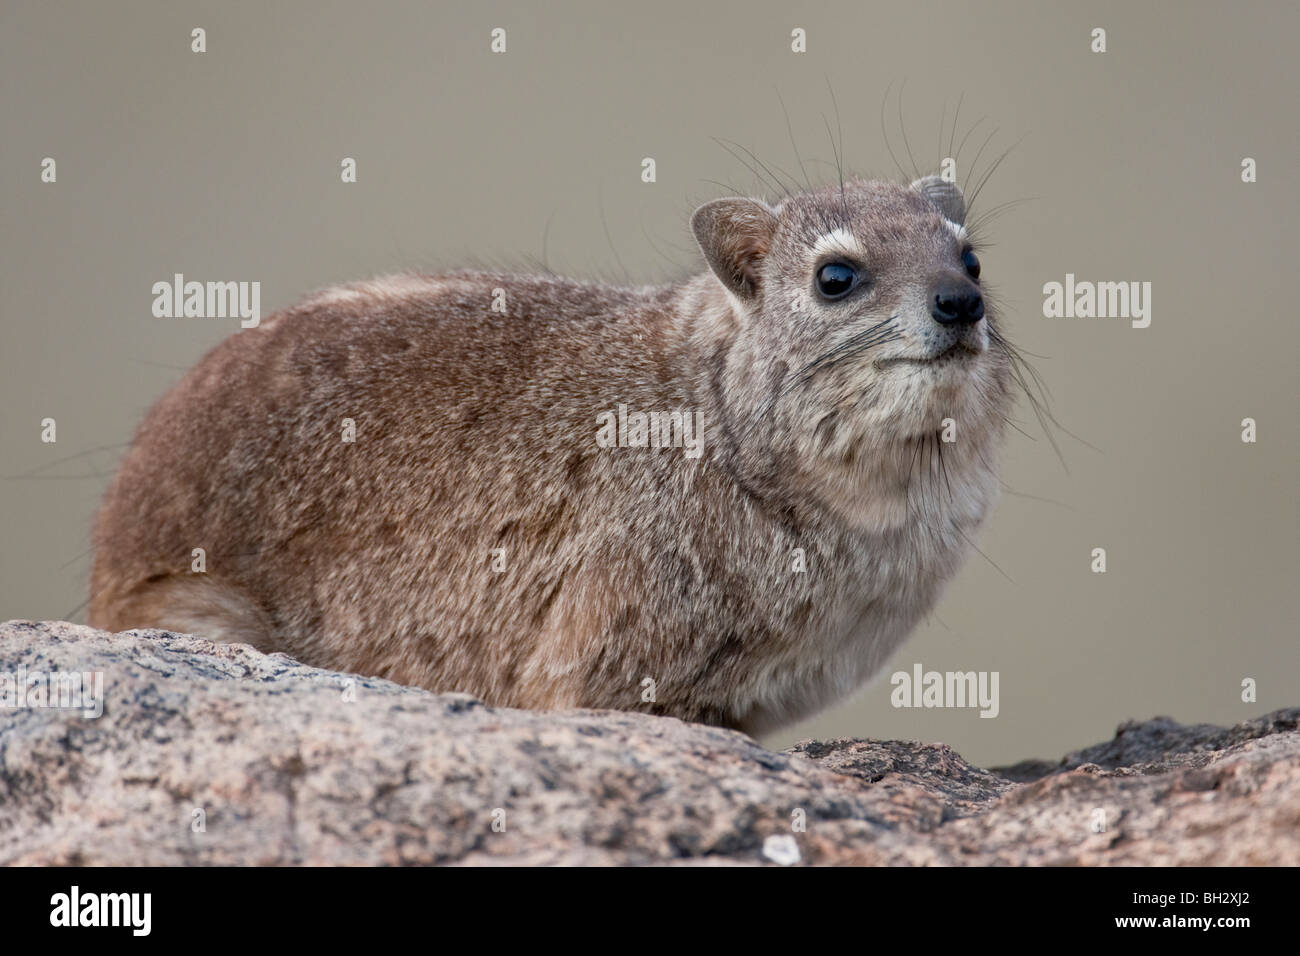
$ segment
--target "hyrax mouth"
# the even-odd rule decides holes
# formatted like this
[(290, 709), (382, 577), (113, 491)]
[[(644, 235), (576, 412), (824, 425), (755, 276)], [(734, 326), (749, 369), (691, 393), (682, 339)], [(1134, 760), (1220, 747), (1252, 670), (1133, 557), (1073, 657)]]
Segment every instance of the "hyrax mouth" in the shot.
[(936, 368), (971, 364), (983, 351), (962, 342), (957, 342), (935, 353), (917, 356), (893, 356), (880, 359), (874, 363), (878, 370), (900, 365), (915, 367), (929, 367)]

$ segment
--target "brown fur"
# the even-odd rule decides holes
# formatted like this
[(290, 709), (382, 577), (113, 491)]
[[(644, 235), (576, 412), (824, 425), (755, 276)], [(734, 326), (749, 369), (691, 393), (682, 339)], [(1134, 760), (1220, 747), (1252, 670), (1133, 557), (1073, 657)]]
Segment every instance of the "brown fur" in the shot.
[[(966, 364), (944, 370), (878, 363), (936, 348), (925, 305), (933, 277), (960, 271), (961, 242), (937, 200), (915, 186), (858, 182), (789, 199), (778, 210), (736, 199), (703, 206), (694, 222), (712, 272), (672, 286), (630, 289), (551, 278), (484, 273), (397, 277), (325, 291), (221, 343), (148, 413), (97, 518), (90, 620), (102, 628), (165, 627), (288, 653), (306, 663), (478, 696), (502, 706), (638, 708), (760, 732), (807, 714), (853, 689), (883, 663), (953, 574), (996, 493), (995, 463), (1008, 396), (1007, 360), (996, 339), (971, 333)], [(597, 415), (622, 403), (641, 411), (699, 410), (705, 426), (702, 458), (671, 449), (597, 447)], [(814, 248), (836, 229), (851, 236), (865, 256), (873, 287), (851, 303), (810, 302)], [(820, 361), (831, 346), (882, 322), (897, 336)], [(949, 415), (957, 421), (958, 442), (941, 448), (935, 432)], [(191, 549), (206, 548), (207, 573), (190, 573)], [(495, 287), (506, 290), (508, 314), (490, 311)], [(340, 440), (345, 417), (356, 421), (356, 443)], [(792, 573), (795, 548), (805, 554), (807, 573)], [(506, 571), (490, 567), (496, 548), (505, 548)], [(643, 679), (653, 679), (656, 700), (642, 701)]]

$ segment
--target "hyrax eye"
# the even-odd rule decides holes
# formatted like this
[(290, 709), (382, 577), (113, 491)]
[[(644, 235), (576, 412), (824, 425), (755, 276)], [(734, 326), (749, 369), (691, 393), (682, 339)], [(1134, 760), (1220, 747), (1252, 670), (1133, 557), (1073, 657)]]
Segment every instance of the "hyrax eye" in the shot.
[(972, 249), (966, 249), (962, 255), (962, 263), (969, 276), (973, 279), (978, 279), (981, 271), (981, 265), (979, 260)]
[(854, 268), (844, 263), (834, 262), (822, 266), (817, 274), (817, 288), (821, 295), (827, 299), (838, 299), (848, 294), (853, 289), (857, 282), (857, 274)]

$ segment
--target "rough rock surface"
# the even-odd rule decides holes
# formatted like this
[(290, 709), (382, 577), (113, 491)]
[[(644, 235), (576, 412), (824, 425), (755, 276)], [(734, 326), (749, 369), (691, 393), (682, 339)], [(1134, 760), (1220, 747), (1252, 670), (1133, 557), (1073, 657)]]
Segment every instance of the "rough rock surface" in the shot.
[[(846, 739), (803, 743), (787, 753), (770, 752), (742, 734), (633, 713), (582, 711), (546, 714), (489, 708), (464, 695), (442, 695), (304, 666), (286, 657), (154, 630), (112, 635), (64, 622), (0, 624), (0, 673), (102, 671), (105, 711), (96, 719), (70, 709), (0, 706), (0, 864), (644, 864), (648, 863), (989, 864), (1300, 864), (1300, 709), (1285, 710), (1235, 727), (1183, 726), (1164, 718), (1121, 726), (1114, 740), (1069, 755), (1056, 765), (1032, 761), (999, 771), (972, 767), (945, 745)], [(1095, 808), (1105, 810), (1106, 831), (1092, 832)], [(799, 810), (807, 830), (791, 832)]]

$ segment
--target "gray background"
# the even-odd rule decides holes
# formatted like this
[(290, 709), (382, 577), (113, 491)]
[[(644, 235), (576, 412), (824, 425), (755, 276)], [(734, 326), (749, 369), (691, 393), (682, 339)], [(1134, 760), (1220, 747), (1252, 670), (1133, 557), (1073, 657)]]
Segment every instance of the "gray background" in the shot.
[[(422, 3), (5, 3), (0, 18), (2, 285), (0, 617), (84, 619), (89, 521), (125, 442), (145, 409), (237, 321), (152, 318), (150, 285), (179, 271), (198, 280), (261, 280), (263, 315), (324, 284), (402, 269), (486, 264), (528, 267), (543, 255), (556, 271), (645, 282), (676, 277), (700, 267), (685, 221), (696, 202), (760, 185), (714, 138), (733, 140), (786, 169), (796, 168), (780, 100), (815, 179), (835, 178), (824, 116), (842, 125), (845, 165), (857, 174), (899, 177), (879, 129), (887, 90), (890, 138), (901, 155), (897, 94), (916, 166), (933, 170), (962, 96), (958, 136), (983, 117), (958, 159), (961, 182), (985, 134), (997, 130), (973, 174), (1014, 144), (974, 211), (1021, 199), (986, 228), (985, 274), (1003, 300), (1005, 327), (1035, 359), (1061, 423), (1099, 450), (1059, 434), (1067, 472), (1023, 403), (1005, 455), (1006, 494), (973, 556), (927, 624), (858, 697), (768, 741), (781, 746), (801, 736), (854, 735), (943, 740), (980, 763), (1050, 755), (1108, 736), (1120, 719), (1156, 715), (1228, 723), (1300, 701), (1297, 637), (1297, 231), (1295, 38), (1300, 21), (1295, 4), (799, 3)], [(972, 711), (891, 709), (887, 674), (918, 661), (935, 670), (999, 670), (1002, 715), (983, 721)], [(1082, 279), (1153, 282), (1153, 324), (1141, 331), (1120, 320), (1044, 319), (1041, 286), (1070, 272)], [(339, 160), (357, 158), (359, 183), (339, 183)], [(1109, 573), (1089, 572), (1091, 548), (1108, 548)], [(507, 28), (508, 53), (489, 53), (489, 30)], [(1259, 183), (1240, 182), (1241, 157), (1258, 159)], [(1108, 53), (1088, 51), (1093, 26), (1108, 29)], [(58, 419), (57, 445), (39, 442), (39, 421)], [(42, 157), (58, 160), (58, 184), (40, 183)], [(208, 29), (208, 53), (190, 53), (192, 27)], [(1239, 422), (1257, 418), (1259, 444), (1241, 443)], [(807, 29), (809, 52), (790, 53), (791, 28)], [(641, 157), (657, 159), (658, 183), (640, 182)], [(1242, 703), (1239, 682), (1257, 678), (1260, 701)]]

